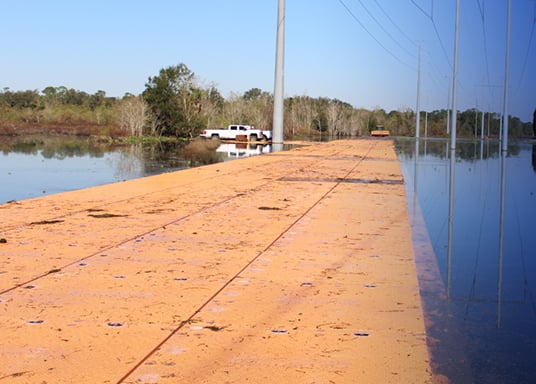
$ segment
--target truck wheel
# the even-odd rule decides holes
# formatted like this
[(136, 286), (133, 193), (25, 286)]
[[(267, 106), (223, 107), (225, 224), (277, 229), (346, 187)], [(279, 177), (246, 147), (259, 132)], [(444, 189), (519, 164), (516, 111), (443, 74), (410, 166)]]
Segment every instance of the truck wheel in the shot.
[(256, 134), (252, 134), (251, 136), (250, 134), (250, 141), (253, 142), (257, 142), (258, 137), (257, 136)]
[(211, 139), (214, 140), (219, 140), (219, 135), (215, 134), (212, 134)]

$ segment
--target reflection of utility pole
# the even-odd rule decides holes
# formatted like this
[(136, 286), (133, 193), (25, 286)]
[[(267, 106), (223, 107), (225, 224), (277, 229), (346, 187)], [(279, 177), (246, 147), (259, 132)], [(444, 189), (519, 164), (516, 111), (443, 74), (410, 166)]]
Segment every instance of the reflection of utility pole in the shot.
[(273, 124), (273, 143), (283, 143), (284, 139), (283, 135), (284, 119), (284, 36), (285, 14), (285, 0), (279, 0), (278, 5), (277, 41), (276, 56), (275, 80), (274, 91), (274, 101)]
[(499, 250), (498, 267), (497, 290), (497, 328), (501, 328), (502, 302), (503, 267), (504, 249), (504, 220), (506, 185), (506, 167), (507, 151), (501, 151), (500, 164), (501, 164), (500, 183), (501, 183), (500, 190), (500, 204), (499, 235)]
[(415, 145), (414, 166), (414, 176), (413, 197), (413, 220), (416, 216), (417, 205), (418, 177), (418, 172), (419, 150), (419, 140), (418, 137), (415, 141)]
[[(484, 141), (482, 136), (481, 135), (480, 146), (480, 159), (482, 163), (483, 157)], [(482, 129), (481, 134), (483, 134), (483, 123), (482, 125)], [(482, 170), (481, 173), (481, 179), (482, 177)], [(482, 185), (482, 181), (481, 182), (481, 186), (483, 186)], [(482, 188), (483, 187), (481, 187), (481, 192), (482, 190)]]
[[(492, 92), (494, 88), (503, 88), (503, 85), (497, 84), (476, 84), (475, 87), (480, 88), (484, 88), (488, 90), (488, 92)], [(490, 124), (493, 116), (491, 112), (492, 111), (492, 107), (488, 101), (487, 115), (488, 114), (487, 135), (487, 137), (490, 137), (491, 132), (490, 131)]]
[(449, 188), (448, 223), (448, 229), (447, 252), (447, 299), (450, 300), (451, 296), (451, 285), (452, 267), (453, 245), (453, 233), (454, 211), (454, 191), (455, 169), (456, 160), (455, 155), (455, 149), (451, 148), (450, 150), (449, 169)]

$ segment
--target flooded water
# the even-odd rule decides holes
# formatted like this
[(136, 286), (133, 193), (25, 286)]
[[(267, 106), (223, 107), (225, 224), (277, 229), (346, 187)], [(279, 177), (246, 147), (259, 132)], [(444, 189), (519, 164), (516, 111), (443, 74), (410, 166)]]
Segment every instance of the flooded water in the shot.
[[(507, 155), (502, 156), (498, 142), (457, 142), (456, 157), (451, 158), (448, 141), (398, 140), (396, 144), (405, 177), (409, 208), (412, 218), (421, 292), (426, 312), (427, 326), (435, 370), (455, 383), (534, 383), (536, 375), (536, 144), (511, 143)], [(428, 238), (432, 247), (429, 251), (423, 244)], [(418, 213), (421, 213), (425, 230), (419, 224)]]
[(172, 142), (120, 145), (101, 144), (82, 139), (25, 137), (9, 140), (5, 138), (0, 139), (0, 204), (13, 200), (20, 200), (147, 176), (266, 153), (273, 149), (270, 145), (224, 144), (213, 141), (194, 140), (188, 143), (182, 142)]

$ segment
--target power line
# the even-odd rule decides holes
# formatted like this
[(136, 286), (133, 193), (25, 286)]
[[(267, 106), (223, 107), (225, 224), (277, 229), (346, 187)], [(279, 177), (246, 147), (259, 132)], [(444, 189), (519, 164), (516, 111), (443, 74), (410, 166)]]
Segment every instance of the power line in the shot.
[[(485, 25), (484, 0), (482, 0), (482, 5), (480, 1), (481, 0), (477, 0), (477, 3), (481, 17), (481, 21), (484, 41), (484, 52), (486, 67), (486, 75), (487, 83), (489, 84), (490, 82), (489, 65), (487, 43), (487, 35)], [(487, 91), (491, 92), (489, 89)], [(491, 98), (491, 93), (490, 96)]]
[(428, 50), (424, 49), (423, 48), (424, 53), (426, 53), (430, 58), (429, 62), (428, 60), (427, 62), (431, 64), (431, 65), (439, 75), (441, 77), (448, 77), (437, 65), (433, 59), (433, 55)]
[(350, 9), (344, 2), (343, 0), (338, 0), (339, 2), (346, 10), (352, 17), (367, 33), (375, 42), (379, 45), (390, 55), (396, 60), (402, 64), (413, 70), (417, 70), (415, 68), (403, 61), (383, 45), (365, 26), (355, 15)]
[[(378, 0), (374, 0), (376, 4), (381, 11), (389, 20), (402, 36), (403, 35), (413, 46), (418, 47), (417, 43), (416, 43), (398, 26), (381, 5)], [(358, 0), (365, 10), (371, 17), (384, 31), (390, 37), (404, 50), (411, 56), (414, 57), (414, 56), (401, 46), (393, 36), (387, 32), (379, 21), (374, 17), (361, 0)], [(427, 73), (438, 88), (442, 88), (432, 72), (433, 71), (429, 71), (425, 73)], [(442, 76), (440, 71), (432, 60), (430, 62), (435, 69), (435, 71), (439, 73), (439, 76)], [(428, 16), (424, 10), (422, 12)]]
[(379, 9), (380, 9), (389, 20), (404, 37), (412, 44), (416, 47), (418, 47), (418, 45), (401, 29), (393, 20), (387, 13), (377, 0), (374, 0)]
[[(438, 31), (435, 21), (433, 17), (434, 16), (433, 13), (432, 13), (432, 15), (431, 20), (437, 37), (440, 43), (440, 45), (447, 61), (452, 70), (452, 65), (450, 64), (450, 60), (445, 48), (445, 47)], [(432, 0), (432, 12), (433, 12), (433, 8), (434, 1)]]
[[(436, 75), (431, 71), (427, 71), (425, 72), (435, 85), (438, 89), (444, 89), (445, 86), (440, 84), (442, 81), (437, 79)], [(430, 63), (429, 61), (428, 63)]]
[(522, 69), (517, 86), (515, 91), (517, 94), (517, 92), (521, 86), (521, 83), (523, 79), (525, 72), (528, 59), (535, 27), (536, 23), (536, 0), (535, 0), (534, 7), (533, 18), (533, 22), (530, 34), (526, 52), (525, 53), (524, 63), (523, 64)]
[(363, 3), (361, 0), (357, 0), (369, 15), (378, 25), (396, 44), (410, 56), (415, 59), (416, 59), (415, 55), (410, 52), (399, 43), (385, 28), (376, 18)]
[(430, 14), (425, 11), (422, 7), (413, 0), (410, 0), (413, 5), (417, 8), (432, 22), (433, 28), (437, 38), (438, 38), (441, 48), (444, 54), (447, 61), (447, 63), (452, 70), (452, 65), (450, 62), (450, 60), (445, 48), (442, 40), (438, 31), (434, 18), (433, 9), (434, 11), (434, 1), (432, 0), (431, 5), (431, 12)]
[(413, 6), (417, 7), (426, 17), (431, 19), (431, 15), (427, 13), (424, 9), (413, 0), (409, 0), (415, 5)]

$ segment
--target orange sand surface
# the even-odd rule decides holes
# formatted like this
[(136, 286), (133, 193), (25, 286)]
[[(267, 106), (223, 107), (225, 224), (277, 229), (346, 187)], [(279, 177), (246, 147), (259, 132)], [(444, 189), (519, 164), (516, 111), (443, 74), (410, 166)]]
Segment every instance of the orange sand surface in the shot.
[(431, 383), (431, 374), (402, 177), (391, 140), (343, 140), (119, 183), (0, 205), (0, 276), (0, 383)]

